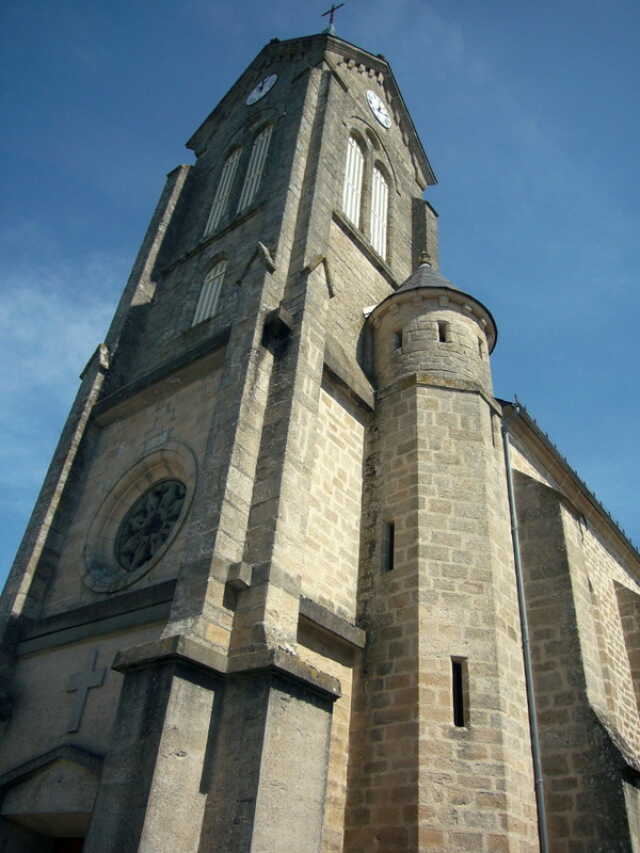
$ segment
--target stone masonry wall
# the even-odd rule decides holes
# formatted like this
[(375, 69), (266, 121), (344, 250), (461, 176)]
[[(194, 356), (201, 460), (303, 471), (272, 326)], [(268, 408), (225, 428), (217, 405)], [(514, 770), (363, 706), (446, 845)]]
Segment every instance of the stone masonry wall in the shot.
[[(94, 638), (26, 655), (17, 661), (15, 688), (16, 700), (14, 713), (2, 743), (0, 773), (5, 771), (72, 740), (91, 752), (101, 755), (109, 749), (111, 728), (116, 713), (123, 675), (111, 669), (115, 655), (124, 646), (148, 642), (158, 637), (161, 629), (159, 625), (151, 624), (143, 628), (114, 633), (106, 637)], [(89, 690), (79, 732), (70, 736), (67, 731), (75, 696), (66, 690), (68, 679), (73, 674), (86, 671), (91, 652), (98, 648), (96, 668), (106, 668), (105, 680), (101, 688)]]
[(363, 414), (333, 383), (324, 385), (320, 398), (317, 425), (316, 456), (309, 486), (309, 512), (306, 542), (308, 570), (302, 578), (301, 593), (351, 621), (355, 621), (360, 532), (364, 428)]
[[(207, 437), (209, 422), (220, 374), (214, 369), (208, 376), (185, 382), (179, 372), (172, 375), (169, 382), (157, 384), (151, 397), (130, 400), (121, 416), (100, 428), (89, 465), (85, 473), (82, 491), (77, 510), (66, 534), (65, 544), (46, 603), (45, 615), (104, 598), (88, 588), (81, 582), (85, 571), (85, 548), (88, 530), (102, 503), (111, 489), (144, 455), (173, 441), (186, 445), (197, 460), (201, 457)], [(176, 575), (183, 543), (184, 530), (179, 532), (166, 554), (136, 586), (145, 586)], [(121, 509), (122, 517), (130, 506), (124, 505)], [(188, 483), (189, 488), (195, 488), (197, 483)]]
[[(380, 324), (379, 339), (382, 343), (376, 349), (376, 381), (381, 388), (400, 376), (420, 370), (442, 379), (472, 383), (491, 395), (492, 386), (487, 337), (481, 326), (458, 306), (451, 304), (446, 296), (433, 297), (428, 293), (409, 292), (398, 296), (377, 313), (375, 322)], [(439, 323), (445, 323), (447, 340), (439, 340)]]
[(366, 256), (357, 242), (346, 234), (335, 221), (332, 220), (329, 235), (329, 269), (333, 277), (336, 294), (336, 298), (330, 301), (328, 311), (328, 324), (331, 334), (341, 342), (346, 351), (352, 353), (354, 358), (358, 350), (364, 321), (363, 310), (381, 301), (393, 291), (391, 284)]
[[(214, 318), (198, 324), (211, 333), (238, 319), (238, 310), (249, 304), (240, 294), (259, 240), (278, 256), (276, 249), (282, 238), (283, 220), (289, 200), (297, 143), (304, 145), (307, 128), (302, 125), (308, 76), (298, 77), (302, 63), (313, 65), (318, 59), (320, 44), (307, 44), (293, 63), (290, 56), (277, 57), (261, 56), (246, 71), (236, 87), (225, 97), (224, 110), (211, 116), (198, 132), (199, 140), (195, 148), (198, 158), (191, 170), (164, 249), (153, 270), (155, 293), (153, 302), (131, 309), (110, 383), (111, 390), (134, 376), (148, 372), (159, 363), (184, 349), (184, 335), (189, 333), (200, 289), (208, 271), (218, 259), (225, 258), (228, 264), (218, 310)], [(261, 182), (253, 202), (248, 209), (238, 212), (237, 207), (255, 130), (267, 122), (274, 128)], [(204, 230), (226, 156), (234, 146), (242, 146), (242, 153), (226, 212), (213, 234), (204, 235)], [(244, 100), (260, 74), (278, 73), (278, 82), (266, 98), (249, 107)], [(286, 265), (287, 255), (285, 246), (281, 259)]]
[(297, 653), (302, 660), (339, 679), (342, 693), (341, 697), (334, 703), (332, 712), (326, 787), (324, 801), (324, 820), (320, 853), (343, 853), (343, 846), (345, 827), (345, 812), (347, 797), (347, 768), (349, 756), (349, 730), (352, 706), (352, 681), (354, 665), (358, 658), (358, 653), (308, 624), (300, 624), (298, 631)]
[(597, 638), (601, 650), (602, 678), (607, 698), (607, 723), (624, 739), (625, 749), (630, 750), (640, 767), (640, 721), (636, 691), (626, 644), (623, 621), (621, 617), (620, 601), (632, 601), (640, 592), (640, 586), (628, 568), (597, 533), (582, 524), (581, 537), (586, 571), (589, 579), (593, 609), (597, 611), (599, 632)]
[(630, 590), (623, 586), (616, 584), (615, 586), (621, 622), (630, 670), (631, 679), (637, 704), (640, 697), (640, 597), (637, 592)]
[[(424, 186), (418, 184), (415, 155), (411, 148), (410, 135), (402, 106), (393, 97), (391, 84), (384, 71), (378, 71), (366, 56), (361, 63), (331, 51), (329, 58), (344, 86), (339, 110), (333, 115), (336, 161), (339, 178), (338, 184), (340, 195), (335, 198), (334, 207), (339, 208), (341, 204), (341, 194), (348, 136), (355, 132), (361, 141), (365, 154), (364, 179), (361, 222), (355, 224), (363, 240), (370, 245), (369, 230), (371, 175), (374, 163), (383, 166), (389, 185), (389, 217), (387, 263), (399, 283), (411, 273), (419, 252), (413, 244), (412, 218), (413, 214), (412, 197), (421, 197)], [(385, 129), (376, 121), (367, 103), (367, 93), (370, 89), (386, 102), (393, 118), (391, 126)]]
[[(377, 405), (375, 424), (367, 435), (365, 525), (363, 536), (363, 566), (359, 594), (359, 621), (367, 631), (367, 646), (356, 677), (349, 751), (349, 795), (346, 819), (345, 853), (376, 849), (406, 853), (418, 850), (418, 713), (418, 663), (417, 659), (418, 599), (417, 511), (419, 502), (416, 451), (416, 400), (414, 389), (405, 389)], [(395, 524), (394, 570), (383, 571), (382, 540), (384, 523), (392, 520)]]
[[(420, 633), (421, 691), (420, 758), (421, 836), (435, 850), (537, 851), (536, 816), (521, 645), (503, 469), (499, 449), (495, 447), (489, 408), (480, 395), (419, 386), (420, 413), (419, 450), (423, 504), (420, 511), (421, 601)], [(451, 657), (466, 660), (468, 716), (464, 727), (452, 725)]]
[(588, 695), (588, 671), (600, 662), (595, 637), (589, 633), (589, 591), (583, 551), (573, 518), (562, 505), (556, 491), (517, 472), (515, 480), (533, 664), (549, 830), (554, 853), (591, 853), (630, 850), (621, 774), (624, 763), (597, 717)]
[[(367, 454), (368, 482), (360, 617), (368, 630), (369, 642), (358, 678), (352, 731), (351, 784), (345, 852), (379, 848), (388, 851), (537, 851), (534, 797), (518, 622), (510, 552), (506, 499), (487, 404), (479, 395), (417, 385), (411, 376), (380, 397)], [(453, 658), (465, 660), (468, 674), (465, 689), (468, 716), (465, 726), (454, 726), (451, 675)], [(393, 571), (383, 571), (381, 556), (382, 524), (390, 519), (395, 522), (395, 557)]]
[[(640, 762), (640, 749), (638, 708), (636, 696), (636, 682), (631, 671), (619, 601), (632, 601), (640, 592), (636, 568), (584, 517), (567, 509), (564, 513), (564, 548), (570, 545), (574, 556), (572, 582), (573, 605), (576, 610), (578, 638), (590, 704), (608, 728), (616, 732), (627, 750)], [(532, 452), (519, 442), (514, 448), (513, 467), (533, 480), (560, 491), (559, 485)]]

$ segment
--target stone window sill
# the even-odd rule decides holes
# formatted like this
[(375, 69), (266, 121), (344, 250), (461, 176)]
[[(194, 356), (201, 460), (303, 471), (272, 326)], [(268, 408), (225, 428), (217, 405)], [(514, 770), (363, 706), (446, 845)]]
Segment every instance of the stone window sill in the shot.
[(212, 233), (203, 236), (199, 244), (196, 246), (194, 252), (202, 248), (202, 247), (234, 230), (251, 218), (264, 206), (264, 201), (253, 205), (241, 213), (235, 215), (233, 219)]
[(163, 275), (171, 271), (200, 252), (212, 243), (239, 227), (259, 212), (264, 206), (265, 202), (261, 202), (256, 204), (234, 217), (234, 219), (214, 232), (202, 237), (198, 243), (169, 264), (161, 270), (161, 274)]
[(391, 286), (396, 290), (399, 286), (390, 268), (384, 260), (375, 250), (368, 240), (364, 236), (338, 209), (333, 211), (333, 218), (343, 231), (381, 274), (385, 277)]

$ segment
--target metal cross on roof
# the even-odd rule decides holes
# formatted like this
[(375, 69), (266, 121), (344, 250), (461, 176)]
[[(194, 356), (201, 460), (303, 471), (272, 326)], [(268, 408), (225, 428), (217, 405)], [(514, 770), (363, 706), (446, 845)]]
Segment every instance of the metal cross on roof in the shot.
[(331, 8), (322, 14), (323, 17), (329, 15), (329, 30), (334, 30), (334, 23), (335, 13), (337, 10), (345, 5), (344, 1), (343, 3), (336, 4), (332, 4)]

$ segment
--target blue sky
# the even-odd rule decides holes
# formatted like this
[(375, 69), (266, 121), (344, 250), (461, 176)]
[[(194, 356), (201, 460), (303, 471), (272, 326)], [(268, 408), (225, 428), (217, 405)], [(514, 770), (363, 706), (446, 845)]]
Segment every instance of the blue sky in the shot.
[[(440, 214), (442, 270), (454, 283), (480, 298), (495, 314), (501, 335), (493, 359), (496, 394), (519, 397), (635, 542), (640, 543), (637, 346), (640, 302), (640, 198), (637, 175), (640, 146), (639, 71), (640, 4), (626, 0), (541, 0), (536, 5), (492, 0), (350, 0), (338, 14), (338, 35), (389, 58), (440, 182), (427, 196)], [(77, 375), (103, 335), (167, 173), (192, 157), (182, 145), (267, 40), (315, 33), (324, 26), (325, 0), (137, 1), (5, 0), (0, 27), (4, 127), (0, 139), (3, 173), (0, 227), (3, 279), (0, 318), (0, 578), (8, 569), (77, 385)]]

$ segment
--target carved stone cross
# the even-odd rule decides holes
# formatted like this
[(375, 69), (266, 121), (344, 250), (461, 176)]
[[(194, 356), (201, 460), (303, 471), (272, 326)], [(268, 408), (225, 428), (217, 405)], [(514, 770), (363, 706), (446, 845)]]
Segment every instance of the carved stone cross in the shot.
[(106, 672), (106, 668), (95, 669), (98, 656), (98, 649), (92, 649), (89, 656), (88, 670), (70, 676), (67, 683), (66, 691), (75, 693), (71, 716), (67, 729), (69, 733), (79, 731), (86, 703), (88, 692), (91, 688), (102, 686)]

